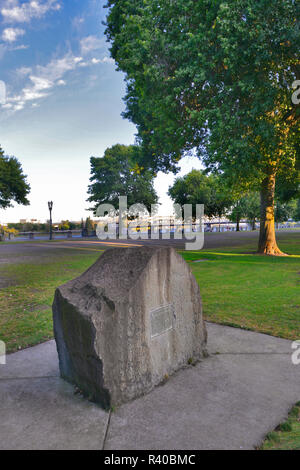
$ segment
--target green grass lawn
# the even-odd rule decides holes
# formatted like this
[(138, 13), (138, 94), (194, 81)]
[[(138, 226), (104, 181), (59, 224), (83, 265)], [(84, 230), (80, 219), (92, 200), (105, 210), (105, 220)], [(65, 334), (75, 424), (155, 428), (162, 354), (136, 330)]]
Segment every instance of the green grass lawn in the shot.
[[(255, 250), (255, 246), (250, 244), (233, 248), (194, 252), (180, 252), (189, 264), (200, 286), (203, 302), (205, 318), (210, 321), (254, 330), (293, 340), (300, 339), (300, 241), (290, 240), (288, 235), (279, 246), (292, 256), (286, 257), (268, 257), (246, 254)], [(61, 250), (61, 255), (50, 257), (41, 263), (38, 257), (35, 262), (28, 263), (24, 262), (0, 264), (0, 277), (11, 279), (14, 285), (0, 289), (0, 339), (6, 342), (8, 353), (43, 341), (52, 337), (52, 319), (51, 308), (55, 288), (82, 273), (96, 260), (101, 253), (87, 249)]]
[(290, 411), (287, 421), (279, 424), (275, 431), (271, 432), (267, 435), (265, 440), (260, 449), (263, 450), (300, 450), (300, 402), (298, 402), (294, 408)]
[(97, 252), (66, 250), (61, 257), (54, 257), (46, 262), (38, 262), (33, 264), (21, 263), (0, 265), (0, 277), (9, 279), (16, 284), (0, 290), (0, 339), (6, 343), (7, 352), (12, 352), (47, 340), (53, 337), (52, 314), (52, 305), (55, 288), (82, 273), (98, 258), (101, 253)]
[(236, 249), (229, 249), (194, 252), (182, 252), (182, 256), (189, 264), (199, 284), (203, 300), (203, 305), (205, 318), (210, 321), (258, 331), (280, 337), (294, 340), (300, 338), (300, 237), (298, 242), (283, 248), (293, 255), (286, 257), (269, 257), (247, 254), (252, 248), (247, 246)]

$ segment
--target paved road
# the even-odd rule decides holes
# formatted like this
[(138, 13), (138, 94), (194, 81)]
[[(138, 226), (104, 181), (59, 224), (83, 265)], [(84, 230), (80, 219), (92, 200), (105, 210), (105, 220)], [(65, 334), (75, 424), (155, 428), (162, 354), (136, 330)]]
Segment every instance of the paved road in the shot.
[(0, 449), (105, 449), (110, 450), (163, 449), (254, 449), (261, 442), (265, 435), (286, 418), (289, 410), (300, 398), (300, 366), (293, 365), (291, 359), (291, 342), (261, 334), (208, 323), (208, 343), (210, 356), (195, 366), (189, 366), (173, 375), (165, 385), (156, 387), (151, 393), (122, 406), (110, 415), (97, 406), (74, 394), (73, 387), (59, 378), (58, 361), (54, 340), (10, 355), (6, 365), (0, 365)]
[[(93, 251), (101, 251), (109, 247), (121, 246), (160, 245), (158, 246), (169, 245), (179, 249), (184, 249), (185, 242), (181, 240), (122, 240), (102, 241), (95, 238), (91, 239), (69, 240), (48, 242), (46, 241), (38, 241), (0, 244), (0, 263), (29, 261), (32, 258), (39, 262), (46, 261), (49, 256), (61, 256), (61, 250), (77, 249)], [(235, 232), (213, 233), (205, 233), (204, 240), (204, 249), (231, 247), (242, 246), (240, 245), (248, 244), (254, 247), (258, 240), (258, 231), (253, 232)], [(277, 232), (277, 238), (279, 242), (287, 237), (296, 241), (300, 239), (300, 230), (283, 230)]]

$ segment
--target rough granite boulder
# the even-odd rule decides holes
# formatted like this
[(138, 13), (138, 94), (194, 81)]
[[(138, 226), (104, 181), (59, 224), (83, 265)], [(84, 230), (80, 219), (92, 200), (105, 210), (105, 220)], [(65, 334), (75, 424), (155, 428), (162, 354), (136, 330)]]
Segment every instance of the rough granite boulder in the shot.
[(98, 402), (105, 408), (123, 403), (148, 392), (167, 377), (192, 360), (196, 361), (206, 355), (206, 331), (202, 316), (202, 304), (198, 285), (188, 265), (173, 248), (114, 248), (108, 250), (81, 276), (57, 288), (53, 305), (54, 330), (58, 353), (61, 376), (78, 387), (90, 400)]

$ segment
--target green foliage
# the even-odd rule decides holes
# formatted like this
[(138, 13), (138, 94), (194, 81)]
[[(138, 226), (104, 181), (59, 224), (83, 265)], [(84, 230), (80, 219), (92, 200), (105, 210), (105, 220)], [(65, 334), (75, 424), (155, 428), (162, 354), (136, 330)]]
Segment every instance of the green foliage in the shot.
[(135, 0), (119, 1), (109, 0), (106, 34), (111, 43), (111, 53), (119, 68), (126, 74), (127, 92), (125, 99), (127, 106), (125, 116), (137, 125), (139, 138), (147, 151), (145, 155), (150, 166), (161, 169), (170, 169), (184, 153), (194, 151), (204, 161), (208, 168), (221, 171), (239, 186), (243, 184), (247, 188), (261, 183), (270, 172), (286, 175), (296, 175), (299, 158), (299, 136), (297, 120), (300, 112), (291, 101), (293, 80), (297, 79), (299, 31), (297, 19), (299, 15), (299, 3), (292, 0), (264, 0), (257, 2), (250, 0)]
[(294, 215), (296, 210), (296, 201), (294, 200), (285, 203), (281, 203), (279, 200), (276, 202), (275, 211), (275, 221), (278, 222), (287, 222), (291, 217), (292, 219)]
[(3, 234), (11, 234), (16, 235), (18, 234), (18, 230), (14, 229), (16, 228), (11, 228), (7, 226), (4, 226), (0, 225), (0, 233)]
[(30, 187), (26, 180), (26, 175), (23, 174), (22, 168), (20, 163), (15, 157), (11, 157), (5, 156), (3, 151), (0, 146), (0, 208), (4, 209), (11, 206), (11, 202), (13, 201), (19, 204), (30, 205), (27, 196), (30, 191)]
[(15, 229), (20, 232), (46, 232), (50, 230), (48, 229), (47, 231), (47, 224), (43, 223), (32, 223), (28, 222), (26, 223), (9, 223), (7, 224), (8, 228)]
[(70, 222), (67, 220), (62, 220), (60, 224), (59, 225), (59, 229), (62, 230), (70, 230)]
[(85, 226), (84, 228), (89, 231), (93, 231), (94, 229), (94, 225), (95, 225), (93, 221), (92, 221), (90, 217), (87, 217), (85, 222)]
[(79, 222), (67, 221), (69, 226), (69, 230), (77, 230), (81, 228), (81, 222), (77, 223)]
[(260, 448), (262, 450), (300, 450), (300, 403), (298, 402), (293, 408), (290, 412), (288, 420), (280, 424), (276, 429), (276, 431), (273, 431), (266, 436), (264, 441)]
[(281, 175), (277, 178), (276, 185), (276, 190), (275, 192), (276, 200), (282, 203), (288, 202), (292, 200), (296, 200), (300, 198), (300, 171), (296, 172), (293, 172), (289, 175)]
[(7, 226), (0, 225), (0, 235), (7, 235), (9, 234), (16, 235), (18, 234), (18, 230), (17, 230), (13, 228), (11, 228)]
[(300, 221), (300, 199), (298, 199), (297, 204), (294, 211), (293, 216), (294, 220), (296, 221)]
[(154, 174), (149, 171), (145, 171), (139, 164), (141, 157), (140, 147), (132, 145), (128, 146), (117, 144), (106, 150), (102, 158), (91, 157), (91, 184), (88, 189), (89, 196), (88, 201), (96, 204), (91, 210), (95, 211), (99, 204), (110, 203), (117, 209), (119, 205), (119, 196), (127, 196), (129, 206), (138, 203), (144, 204), (149, 211), (152, 204), (156, 204), (158, 199), (153, 186)]
[(265, 439), (268, 441), (273, 442), (279, 442), (279, 436), (276, 432), (272, 431), (267, 434)]
[(248, 192), (236, 200), (233, 206), (231, 213), (229, 217), (232, 221), (238, 223), (241, 219), (245, 219), (252, 224), (252, 228), (254, 229), (256, 220), (260, 217), (260, 198), (258, 192)]
[(289, 432), (292, 431), (292, 425), (290, 421), (286, 421), (282, 423), (281, 422), (279, 426), (278, 425), (278, 430), (285, 432)]
[(174, 202), (182, 206), (185, 204), (193, 204), (193, 214), (195, 217), (195, 208), (197, 204), (204, 204), (204, 212), (207, 217), (222, 217), (231, 206), (232, 204), (232, 197), (227, 188), (223, 185), (220, 177), (213, 175), (206, 175), (203, 171), (194, 169), (188, 174), (182, 177), (177, 177), (172, 187), (170, 187), (168, 193)]

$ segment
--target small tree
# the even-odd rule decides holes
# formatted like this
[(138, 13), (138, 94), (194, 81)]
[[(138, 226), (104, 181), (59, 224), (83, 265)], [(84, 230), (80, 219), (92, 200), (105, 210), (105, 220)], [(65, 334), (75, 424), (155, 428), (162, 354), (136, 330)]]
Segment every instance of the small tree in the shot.
[(59, 229), (62, 230), (66, 230), (64, 231), (70, 230), (70, 223), (67, 219), (66, 221), (61, 221), (61, 223), (59, 225)]
[(93, 231), (94, 229), (94, 222), (89, 218), (91, 217), (87, 217), (85, 223), (85, 229), (88, 231)]
[(128, 146), (117, 144), (105, 150), (103, 158), (91, 157), (91, 184), (88, 188), (89, 197), (88, 201), (96, 204), (91, 209), (95, 214), (98, 205), (105, 203), (110, 203), (117, 209), (120, 196), (127, 196), (129, 206), (137, 203), (144, 204), (149, 211), (152, 205), (157, 203), (158, 198), (153, 185), (155, 176), (152, 172), (144, 170), (139, 164), (141, 157), (141, 151), (139, 147), (132, 145)]
[(27, 176), (23, 174), (22, 166), (19, 162), (15, 157), (11, 157), (5, 156), (3, 151), (0, 146), (0, 208), (4, 209), (11, 206), (11, 202), (13, 201), (19, 204), (26, 205), (30, 205), (27, 196), (30, 191), (30, 187), (26, 180)]
[(241, 219), (246, 219), (251, 225), (253, 231), (256, 227), (256, 222), (260, 216), (260, 200), (259, 193), (251, 191), (245, 194), (237, 199), (234, 204), (229, 218), (233, 221), (237, 223), (237, 231), (239, 231), (239, 226)]
[(249, 192), (245, 197), (245, 207), (244, 214), (245, 212), (245, 217), (251, 225), (253, 230), (257, 229), (256, 228), (256, 221), (259, 220), (260, 216), (260, 212), (261, 208), (260, 203), (260, 196), (258, 192)]
[(195, 210), (197, 204), (204, 204), (204, 213), (208, 218), (216, 217), (220, 218), (225, 214), (232, 204), (232, 197), (225, 185), (223, 183), (220, 177), (213, 175), (206, 175), (203, 171), (194, 169), (185, 176), (176, 178), (173, 186), (169, 187), (168, 193), (174, 202), (182, 206), (185, 204), (192, 204), (193, 208), (193, 217), (197, 216)]
[(240, 231), (240, 225), (241, 219), (245, 216), (245, 212), (244, 201), (242, 197), (234, 202), (234, 204), (229, 215), (229, 220), (236, 223), (236, 231)]

